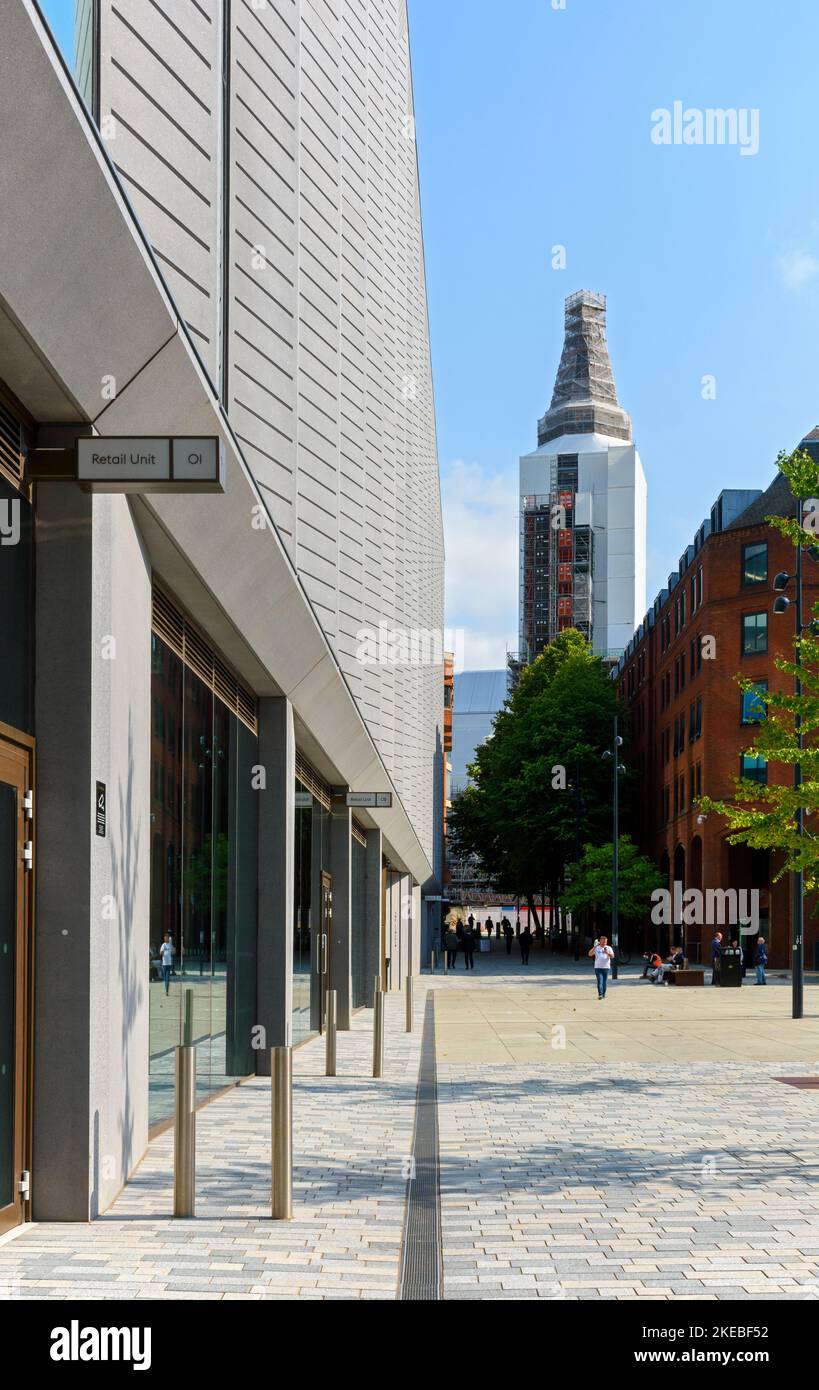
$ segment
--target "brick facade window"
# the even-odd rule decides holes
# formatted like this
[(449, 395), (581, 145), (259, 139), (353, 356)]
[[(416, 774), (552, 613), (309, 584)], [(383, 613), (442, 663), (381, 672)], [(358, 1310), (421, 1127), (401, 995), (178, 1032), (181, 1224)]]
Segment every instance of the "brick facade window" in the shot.
[(766, 654), (768, 649), (768, 614), (766, 609), (765, 611), (741, 615), (741, 626), (742, 642), (741, 647), (742, 655)]
[(755, 542), (742, 546), (741, 580), (743, 587), (761, 583), (767, 583), (768, 573), (768, 546), (766, 542)]
[(740, 705), (740, 722), (744, 725), (754, 724), (764, 721), (767, 715), (766, 706), (758, 698), (758, 692), (768, 692), (768, 680), (754, 681), (752, 688), (741, 692)]
[(742, 755), (741, 760), (740, 774), (742, 778), (763, 784), (767, 783), (767, 764), (765, 759), (747, 755)]

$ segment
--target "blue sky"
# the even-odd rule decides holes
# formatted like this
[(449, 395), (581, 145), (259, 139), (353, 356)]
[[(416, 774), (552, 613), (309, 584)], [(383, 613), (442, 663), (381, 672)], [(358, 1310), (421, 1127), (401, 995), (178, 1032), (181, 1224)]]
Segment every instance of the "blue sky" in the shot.
[[(819, 42), (819, 6), (809, 0), (565, 0), (565, 9), (541, 0), (409, 0), (439, 447), (447, 536), (448, 623), (464, 629), (467, 666), (500, 665), (506, 645), (517, 646), (517, 458), (536, 445), (536, 421), (549, 402), (562, 340), (563, 299), (581, 286), (607, 293), (610, 350), (621, 404), (631, 413), (649, 488), (649, 603), (723, 487), (767, 485), (778, 449), (792, 447), (819, 419), (816, 324), (819, 305), (819, 114), (812, 65)], [(745, 108), (759, 111), (759, 153), (744, 157), (737, 146), (658, 146), (651, 141), (652, 112), (678, 101), (690, 108)], [(52, 0), (44, 6), (70, 51), (72, 41), (70, 0)], [(554, 245), (566, 246), (567, 269), (551, 269)], [(715, 377), (716, 399), (702, 399), (702, 377)]]

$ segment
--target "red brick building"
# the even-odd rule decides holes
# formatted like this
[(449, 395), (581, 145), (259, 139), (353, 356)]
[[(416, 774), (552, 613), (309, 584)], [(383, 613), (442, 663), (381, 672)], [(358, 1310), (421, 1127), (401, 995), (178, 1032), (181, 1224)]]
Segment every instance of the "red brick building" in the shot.
[[(794, 572), (795, 550), (764, 518), (770, 515), (796, 515), (796, 504), (785, 479), (780, 475), (765, 492), (724, 491), (632, 640), (614, 674), (631, 717), (631, 763), (640, 775), (633, 832), (641, 847), (660, 867), (672, 891), (675, 880), (688, 889), (759, 889), (760, 928), (769, 940), (769, 963), (782, 967), (790, 965), (791, 877), (771, 883), (781, 861), (778, 856), (727, 843), (727, 823), (716, 814), (700, 815), (695, 804), (702, 795), (731, 800), (737, 775), (760, 781), (790, 781), (792, 770), (744, 758), (764, 709), (737, 685), (738, 673), (771, 690), (793, 690), (792, 680), (776, 670), (775, 657), (793, 655), (794, 609), (781, 616), (773, 614), (773, 578), (779, 571)], [(693, 961), (709, 962), (714, 925), (685, 926), (686, 952)], [(808, 901), (805, 914), (806, 968), (819, 965), (819, 928)], [(819, 564), (804, 554), (804, 613), (819, 599)], [(667, 952), (671, 939), (680, 940), (680, 927), (647, 925), (645, 941)]]

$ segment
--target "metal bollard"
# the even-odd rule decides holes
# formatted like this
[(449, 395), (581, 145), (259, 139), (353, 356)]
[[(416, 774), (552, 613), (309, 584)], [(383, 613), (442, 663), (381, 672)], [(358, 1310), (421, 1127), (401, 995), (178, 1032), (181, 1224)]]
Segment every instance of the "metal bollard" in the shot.
[(436, 973), (436, 953), (434, 949), (431, 951), (430, 964), (431, 973), (434, 974)]
[(193, 1022), (194, 1002), (193, 998), (194, 992), (192, 988), (189, 987), (184, 990), (184, 1006), (183, 1045), (188, 1046), (193, 1045)]
[(413, 1030), (413, 977), (410, 975), (406, 977), (406, 1032), (410, 1034)]
[(382, 1078), (384, 1057), (384, 995), (379, 979), (374, 998), (374, 1024), (373, 1047), (373, 1078)]
[(188, 1218), (195, 1216), (195, 1201), (196, 1049), (191, 1045), (181, 1045), (176, 1047), (175, 1072), (174, 1186), (174, 1217)]
[(292, 1046), (279, 1046), (271, 1048), (271, 1170), (272, 1216), (273, 1220), (288, 1220), (292, 1218)]
[(337, 990), (328, 990), (326, 997), (326, 1063), (325, 1072), (326, 1076), (335, 1076), (337, 1059)]
[(449, 952), (445, 949), (443, 953), (444, 967), (444, 974), (447, 975), (449, 966)]

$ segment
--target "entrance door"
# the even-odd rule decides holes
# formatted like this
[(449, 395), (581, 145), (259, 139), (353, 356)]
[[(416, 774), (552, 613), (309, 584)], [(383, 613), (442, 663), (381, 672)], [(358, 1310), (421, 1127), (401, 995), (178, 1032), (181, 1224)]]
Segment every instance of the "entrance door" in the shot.
[(321, 871), (319, 929), (316, 954), (316, 963), (319, 980), (320, 1014), (319, 1031), (324, 1032), (326, 1012), (326, 997), (330, 984), (330, 963), (332, 932), (332, 879), (329, 873)]
[(30, 787), (30, 756), (28, 750), (0, 738), (0, 1234), (23, 1221), (28, 1193), (22, 1190), (22, 1177), (26, 1162), (26, 1117), (29, 1050), (28, 1033), (28, 935), (29, 875), (26, 865), (26, 845), (30, 835), (25, 799)]

